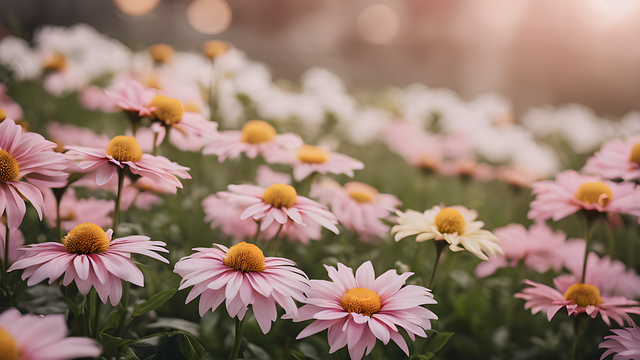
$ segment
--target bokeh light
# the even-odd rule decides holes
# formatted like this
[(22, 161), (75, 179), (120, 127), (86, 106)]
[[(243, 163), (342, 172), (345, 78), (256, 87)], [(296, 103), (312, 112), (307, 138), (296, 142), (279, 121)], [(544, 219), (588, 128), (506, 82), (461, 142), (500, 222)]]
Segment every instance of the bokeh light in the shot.
[(159, 4), (161, 0), (114, 0), (114, 2), (119, 9), (123, 12), (128, 15), (134, 16), (138, 16), (143, 15), (151, 11), (156, 8)]
[(395, 11), (386, 5), (380, 4), (375, 4), (367, 7), (359, 14), (356, 21), (356, 25), (359, 33), (363, 40), (372, 44), (384, 44), (389, 42), (395, 38), (398, 32), (400, 24), (399, 18)]
[(218, 34), (226, 30), (230, 25), (232, 18), (231, 9), (225, 1), (221, 0), (196, 0), (191, 3), (187, 10), (187, 15), (189, 23), (196, 31), (206, 34)]

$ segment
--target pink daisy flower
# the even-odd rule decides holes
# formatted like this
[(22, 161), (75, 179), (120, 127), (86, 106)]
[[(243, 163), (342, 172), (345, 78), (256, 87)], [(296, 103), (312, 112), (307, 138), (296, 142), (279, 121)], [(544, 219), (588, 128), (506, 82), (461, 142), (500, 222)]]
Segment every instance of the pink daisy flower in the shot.
[[(86, 199), (77, 199), (74, 188), (68, 188), (60, 201), (60, 217), (62, 230), (68, 232), (76, 226), (82, 223), (89, 222), (93, 223), (101, 227), (106, 227), (112, 225), (112, 219), (110, 215), (115, 209), (115, 200), (97, 199), (93, 197)], [(49, 189), (43, 190), (46, 213), (46, 219), (51, 227), (55, 227), (57, 219), (56, 212), (57, 203), (53, 192)]]
[(116, 102), (110, 96), (106, 94), (102, 88), (95, 86), (89, 86), (81, 90), (79, 94), (79, 98), (80, 102), (84, 108), (90, 110), (95, 111), (99, 111), (107, 113), (112, 113), (117, 112), (121, 109), (116, 105)]
[(265, 257), (260, 249), (253, 244), (242, 242), (229, 248), (215, 243), (215, 248), (195, 248), (196, 253), (181, 259), (175, 266), (174, 272), (183, 277), (179, 290), (193, 286), (186, 300), (186, 304), (200, 295), (199, 312), (202, 317), (210, 308), (213, 312), (224, 300), (229, 316), (243, 320), (249, 305), (252, 305), (254, 315), (262, 331), (266, 334), (270, 329), (271, 323), (277, 319), (276, 304), (280, 305), (289, 314), (298, 315), (298, 310), (294, 300), (304, 300), (303, 292), (308, 291), (308, 279), (302, 270), (297, 269), (294, 262), (285, 258)]
[[(17, 120), (22, 119), (23, 115), (23, 108), (7, 95), (8, 87), (4, 84), (0, 83), (0, 109), (5, 115), (3, 116)], [(0, 119), (2, 116), (0, 114)]]
[(298, 316), (287, 314), (282, 318), (289, 318), (296, 322), (314, 319), (315, 321), (308, 326), (298, 335), (297, 340), (328, 329), (328, 339), (331, 353), (347, 345), (351, 359), (358, 360), (362, 358), (365, 352), (369, 355), (376, 342), (379, 338), (385, 345), (392, 339), (408, 356), (409, 352), (407, 344), (398, 330), (398, 326), (403, 327), (411, 339), (415, 342), (415, 336), (428, 337), (424, 330), (432, 328), (430, 320), (438, 319), (435, 314), (420, 305), (427, 304), (437, 304), (430, 291), (424, 287), (412, 285), (402, 286), (413, 273), (409, 272), (398, 275), (395, 270), (389, 270), (376, 279), (372, 263), (368, 260), (358, 268), (354, 277), (352, 269), (338, 262), (337, 268), (325, 265), (332, 282), (323, 280), (310, 280), (311, 289), (306, 292), (305, 305), (299, 309)]
[(162, 156), (155, 156), (143, 153), (135, 138), (124, 136), (116, 136), (109, 143), (106, 149), (77, 146), (65, 146), (69, 151), (65, 154), (76, 160), (80, 160), (79, 168), (85, 170), (92, 170), (97, 169), (96, 180), (97, 185), (104, 185), (116, 175), (117, 167), (122, 168), (127, 165), (132, 173), (150, 178), (157, 182), (167, 182), (174, 187), (183, 188), (176, 176), (185, 179), (191, 178), (187, 171), (191, 169), (173, 162)]
[(131, 112), (136, 113), (140, 116), (150, 116), (152, 112), (147, 105), (148, 105), (156, 94), (156, 90), (154, 89), (144, 87), (141, 83), (131, 79), (117, 81), (112, 87), (105, 90), (105, 92), (115, 103), (118, 106), (124, 110)]
[(228, 202), (245, 208), (240, 216), (241, 220), (252, 218), (260, 223), (260, 231), (267, 229), (274, 221), (283, 225), (290, 221), (302, 225), (306, 224), (301, 215), (305, 214), (312, 220), (339, 235), (339, 230), (335, 226), (338, 222), (333, 214), (325, 209), (326, 207), (306, 197), (299, 196), (293, 186), (281, 184), (274, 184), (265, 189), (261, 187), (252, 185), (229, 185)]
[(600, 360), (604, 359), (614, 353), (613, 360), (627, 360), (640, 359), (640, 328), (633, 323), (633, 327), (621, 329), (610, 329), (615, 335), (606, 336), (604, 341), (597, 346), (601, 349), (603, 348), (607, 349), (601, 356)]
[(526, 279), (525, 283), (532, 286), (524, 289), (519, 293), (515, 294), (514, 297), (526, 300), (525, 309), (531, 309), (533, 315), (541, 311), (546, 312), (549, 322), (561, 308), (566, 307), (569, 316), (581, 313), (586, 313), (594, 319), (599, 313), (605, 323), (610, 327), (610, 318), (614, 320), (620, 325), (624, 325), (624, 321), (632, 323), (629, 314), (640, 314), (640, 309), (637, 302), (621, 296), (611, 297), (601, 296), (600, 290), (595, 286), (588, 284), (559, 281), (557, 277), (554, 281), (557, 290), (545, 285)]
[(312, 187), (311, 196), (319, 199), (322, 203), (330, 205), (332, 211), (340, 223), (351, 232), (360, 236), (363, 241), (384, 237), (388, 235), (390, 227), (380, 220), (390, 218), (391, 210), (402, 204), (396, 196), (388, 194), (381, 194), (372, 186), (359, 182), (349, 182), (341, 186), (336, 182), (330, 179), (323, 179), (319, 184)]
[(24, 269), (22, 279), (27, 281), (27, 286), (33, 286), (48, 278), (50, 285), (64, 274), (62, 285), (67, 286), (74, 280), (80, 293), (87, 295), (93, 286), (104, 304), (108, 297), (112, 305), (116, 306), (120, 301), (122, 293), (121, 280), (127, 281), (141, 287), (145, 286), (143, 275), (131, 258), (132, 253), (148, 256), (168, 264), (170, 262), (153, 251), (168, 252), (164, 247), (166, 243), (158, 241), (150, 241), (149, 237), (136, 235), (111, 240), (112, 230), (104, 232), (101, 227), (91, 223), (84, 223), (75, 227), (62, 239), (62, 243), (51, 242), (28, 245), (22, 248), (26, 253), (10, 267), (9, 271)]
[(601, 180), (597, 177), (582, 175), (573, 170), (567, 170), (556, 175), (556, 180), (547, 180), (539, 181), (533, 184), (533, 193), (537, 197), (531, 204), (531, 209), (528, 214), (529, 219), (543, 220), (552, 218), (555, 222), (580, 210), (592, 210), (600, 212), (612, 212), (625, 213), (640, 216), (640, 188), (632, 183), (616, 183), (606, 180)]
[(299, 148), (303, 145), (302, 139), (296, 134), (292, 133), (278, 134), (274, 127), (262, 120), (252, 120), (245, 123), (240, 131), (236, 130), (232, 130), (220, 132), (217, 140), (205, 146), (203, 150), (203, 154), (210, 154), (217, 155), (220, 162), (222, 162), (228, 157), (234, 158), (243, 153), (251, 159), (256, 158), (259, 153), (270, 163), (282, 163), (286, 162), (289, 156), (289, 151)]
[(103, 351), (94, 340), (88, 338), (74, 337), (66, 337), (68, 332), (65, 315), (52, 315), (44, 316), (33, 314), (22, 315), (16, 308), (11, 308), (0, 314), (0, 347), (3, 359), (38, 360), (64, 360), (88, 357), (97, 358)]
[(171, 137), (173, 144), (181, 150), (194, 151), (199, 151), (202, 146), (206, 143), (218, 139), (217, 123), (207, 120), (201, 114), (194, 112), (186, 112), (183, 106), (179, 100), (162, 95), (157, 95), (151, 101), (148, 106), (152, 112), (150, 116), (155, 119), (151, 126), (151, 130), (157, 133), (156, 146), (160, 145), (164, 140), (167, 130), (172, 129), (172, 133), (179, 132), (179, 135)]
[(354, 170), (359, 170), (364, 169), (364, 164), (360, 161), (346, 155), (328, 151), (316, 146), (304, 145), (295, 151), (295, 157), (292, 161), (293, 169), (293, 177), (295, 181), (301, 181), (315, 172), (322, 174), (328, 173), (339, 174), (345, 174), (350, 177), (354, 177)]
[[(9, 238), (9, 263), (15, 262), (25, 252), (20, 248), (24, 243), (25, 239), (22, 233), (19, 229), (15, 229), (17, 230), (10, 231)], [(0, 222), (0, 239), (1, 243), (0, 250), (0, 259), (4, 262), (4, 253), (6, 230), (6, 225)]]
[(595, 153), (593, 157), (589, 158), (582, 171), (586, 173), (597, 175), (609, 179), (613, 179), (620, 178), (627, 181), (640, 179), (640, 136), (633, 136), (626, 142), (619, 139), (612, 140), (603, 145), (601, 149)]
[[(41, 135), (33, 133), (23, 133), (22, 128), (11, 119), (7, 118), (0, 125), (0, 214), (5, 211), (8, 219), (8, 225), (11, 230), (17, 229), (23, 219), (26, 209), (23, 197), (30, 201), (36, 209), (41, 220), (45, 210), (43, 196), (38, 187), (62, 187), (66, 185), (68, 174), (63, 171), (68, 165), (64, 155), (54, 152), (55, 144), (44, 139)], [(23, 177), (25, 181), (20, 181)]]
[(291, 185), (291, 175), (274, 171), (267, 165), (261, 165), (257, 167), (256, 181), (257, 185), (265, 188), (276, 183)]
[(555, 232), (543, 222), (534, 224), (527, 230), (522, 224), (510, 224), (505, 227), (494, 229), (493, 234), (499, 239), (504, 255), (491, 256), (489, 260), (481, 263), (475, 268), (475, 274), (479, 279), (493, 274), (498, 268), (507, 267), (515, 267), (521, 259), (527, 267), (541, 273), (551, 269), (558, 271), (562, 269), (565, 256), (564, 250), (566, 238), (566, 234), (560, 231)]
[(412, 166), (422, 167), (438, 171), (445, 155), (445, 143), (441, 136), (439, 136), (425, 132), (422, 128), (414, 124), (401, 121), (397, 121), (390, 124), (386, 129), (384, 133), (386, 143), (390, 150), (403, 157), (408, 164)]
[(151, 210), (151, 207), (156, 204), (160, 204), (164, 201), (156, 194), (176, 194), (177, 192), (176, 188), (165, 182), (156, 182), (150, 178), (146, 177), (140, 177), (130, 186), (124, 188), (121, 200), (121, 207), (125, 212), (131, 205), (135, 205), (138, 208), (144, 210)]

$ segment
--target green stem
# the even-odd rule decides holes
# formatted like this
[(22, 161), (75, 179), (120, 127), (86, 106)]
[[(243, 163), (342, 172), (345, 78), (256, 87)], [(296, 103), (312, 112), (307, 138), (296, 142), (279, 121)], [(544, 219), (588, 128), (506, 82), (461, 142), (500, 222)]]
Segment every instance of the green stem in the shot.
[[(273, 245), (277, 240), (282, 229), (283, 225), (281, 223), (274, 237), (270, 240), (268, 242), (266, 245), (266, 246), (265, 250), (268, 251), (270, 247), (274, 246), (276, 245)], [(277, 249), (273, 251), (277, 251)]]
[(616, 259), (615, 238), (615, 234), (609, 222), (610, 221), (605, 221), (605, 229), (609, 243), (609, 255), (612, 260)]
[(120, 205), (124, 182), (124, 169), (119, 167), (118, 168), (118, 187), (116, 200), (115, 207), (113, 225), (113, 233), (112, 238), (116, 238), (117, 229), (120, 222)]
[(215, 121), (217, 112), (217, 101), (216, 88), (214, 88), (214, 82), (217, 87), (217, 82), (215, 78), (215, 71), (214, 67), (215, 61), (215, 57), (211, 63), (211, 71), (209, 91), (209, 97), (210, 119), (211, 121)]
[(446, 245), (446, 241), (444, 240), (435, 240), (434, 243), (436, 247), (436, 257), (433, 270), (430, 279), (428, 288), (432, 290), (433, 290), (434, 281), (437, 269), (439, 264), (442, 251)]
[(157, 144), (158, 133), (155, 133), (153, 142), (152, 155), (156, 156), (157, 154), (157, 149), (156, 142)]
[(583, 262), (582, 272), (581, 283), (585, 283), (587, 263), (589, 251), (589, 247), (591, 238), (591, 234), (594, 226), (593, 226), (595, 222), (594, 218), (587, 213), (585, 216), (585, 252)]
[(6, 224), (5, 227), (4, 251), (4, 257), (2, 271), (2, 279), (3, 287), (7, 292), (8, 293), (9, 291), (7, 281), (7, 271), (9, 267), (9, 250), (8, 252), (9, 246), (9, 240), (10, 232), (8, 224)]
[(233, 346), (232, 351), (230, 355), (229, 360), (234, 360), (238, 359), (239, 354), (241, 345), (242, 343), (242, 335), (243, 331), (244, 319), (239, 321), (237, 317), (236, 319), (236, 324), (235, 337)]
[(583, 320), (584, 316), (581, 316), (584, 314), (578, 314), (578, 315), (574, 317), (574, 338), (571, 356), (571, 360), (576, 360), (577, 352), (579, 341)]
[(61, 227), (60, 210), (60, 199), (56, 199), (56, 214), (57, 216), (56, 221), (56, 225), (59, 237), (59, 239), (62, 239), (63, 236)]

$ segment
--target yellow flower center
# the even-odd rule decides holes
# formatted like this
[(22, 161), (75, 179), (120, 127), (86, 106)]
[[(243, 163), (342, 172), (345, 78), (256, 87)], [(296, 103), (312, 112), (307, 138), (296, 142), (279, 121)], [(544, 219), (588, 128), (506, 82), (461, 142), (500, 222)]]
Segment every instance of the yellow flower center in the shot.
[(351, 288), (345, 292), (341, 302), (341, 306), (346, 312), (353, 313), (358, 313), (366, 316), (370, 316), (380, 311), (381, 307), (381, 303), (378, 294), (369, 289), (363, 288)]
[(191, 102), (184, 104), (184, 108), (186, 112), (193, 112), (198, 113), (200, 112), (200, 108), (198, 104)]
[(270, 186), (265, 190), (263, 194), (263, 198), (264, 202), (279, 208), (283, 207), (287, 208), (291, 207), (296, 203), (297, 199), (297, 193), (294, 187), (288, 185), (276, 183)]
[(19, 360), (19, 353), (17, 345), (15, 340), (7, 331), (0, 327), (0, 360)]
[(161, 90), (161, 86), (156, 76), (152, 75), (150, 75), (145, 79), (144, 84), (145, 85), (148, 87), (154, 88), (160, 90)]
[(320, 147), (308, 145), (304, 145), (298, 149), (297, 156), (298, 160), (302, 162), (309, 163), (318, 164), (325, 163), (329, 157), (329, 153)]
[(65, 57), (62, 53), (58, 52), (54, 52), (48, 56), (44, 62), (43, 66), (45, 70), (59, 70), (64, 68), (67, 66)]
[(0, 110), (0, 122), (1, 122), (7, 118), (7, 116), (5, 112), (1, 107)]
[(168, 125), (171, 125), (180, 121), (185, 111), (182, 105), (179, 100), (162, 95), (158, 95), (154, 97), (148, 107), (156, 107), (156, 109), (153, 113), (158, 119), (164, 122)]
[(436, 215), (435, 220), (435, 224), (441, 233), (446, 233), (451, 234), (456, 232), (460, 235), (463, 233), (466, 223), (461, 213), (457, 210), (450, 208), (444, 208)]
[(214, 59), (219, 56), (224, 54), (231, 48), (230, 44), (222, 41), (212, 40), (213, 41), (208, 41), (204, 43), (203, 48), (205, 54), (209, 59)]
[(585, 203), (592, 204), (596, 203), (603, 207), (605, 207), (613, 198), (613, 196), (611, 188), (605, 184), (601, 182), (588, 182), (580, 185), (574, 195), (579, 200)]
[(110, 245), (110, 241), (102, 228), (92, 223), (87, 222), (78, 225), (71, 230), (62, 240), (63, 245), (71, 252), (80, 254), (97, 253), (106, 251)]
[(11, 182), (16, 181), (19, 177), (20, 172), (19, 167), (17, 160), (10, 155), (6, 150), (0, 149), (0, 181), (7, 182)]
[(582, 283), (575, 283), (568, 288), (564, 295), (565, 300), (572, 300), (579, 306), (585, 307), (590, 305), (593, 306), (598, 306), (603, 303), (603, 301), (600, 296), (599, 290), (594, 286)]
[(249, 272), (262, 271), (266, 270), (265, 258), (262, 250), (255, 245), (250, 243), (247, 243), (243, 241), (231, 247), (228, 252), (223, 261), (224, 265), (234, 268), (236, 271)]
[(344, 187), (350, 197), (354, 200), (359, 203), (368, 203), (373, 202), (376, 197), (378, 193), (377, 189), (367, 184), (359, 182), (353, 181), (345, 184)]
[(106, 154), (112, 157), (116, 160), (121, 162), (128, 161), (136, 161), (140, 160), (143, 154), (140, 146), (137, 141), (134, 137), (124, 136), (115, 136), (109, 143), (106, 150)]
[(263, 142), (267, 142), (274, 138), (277, 134), (275, 128), (266, 122), (261, 120), (251, 120), (244, 124), (241, 130), (241, 141), (247, 143), (254, 144), (258, 144)]
[(161, 62), (168, 63), (175, 52), (173, 47), (167, 44), (156, 44), (149, 48), (150, 53), (155, 62)]
[(629, 160), (637, 163), (640, 164), (640, 143), (636, 143), (632, 148)]

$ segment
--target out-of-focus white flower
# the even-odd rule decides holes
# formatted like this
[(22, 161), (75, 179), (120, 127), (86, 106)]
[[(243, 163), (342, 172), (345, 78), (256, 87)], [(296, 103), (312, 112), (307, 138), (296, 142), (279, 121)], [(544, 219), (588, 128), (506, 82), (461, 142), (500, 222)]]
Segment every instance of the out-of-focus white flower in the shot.
[(6, 36), (0, 43), (0, 63), (10, 68), (14, 73), (16, 79), (22, 81), (32, 79), (40, 75), (42, 69), (41, 65), (41, 61), (34, 50), (30, 48), (28, 42), (22, 39), (12, 36)]
[(463, 109), (464, 104), (457, 94), (452, 90), (441, 88), (430, 88), (423, 84), (411, 84), (399, 93), (397, 101), (400, 108), (400, 112), (402, 116), (406, 121), (424, 128), (432, 126), (433, 119), (437, 117), (440, 125), (447, 127), (453, 125), (456, 121)]
[(370, 143), (378, 138), (381, 133), (391, 122), (391, 115), (380, 109), (369, 108), (358, 113), (351, 121), (343, 123), (342, 128), (348, 140), (353, 143), (359, 145), (364, 145)]

